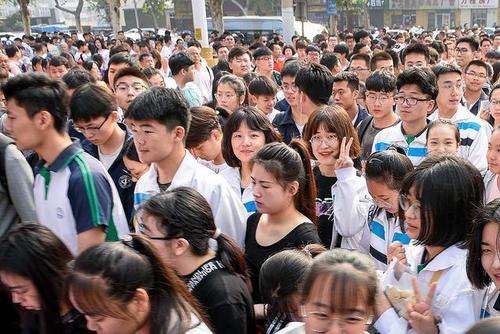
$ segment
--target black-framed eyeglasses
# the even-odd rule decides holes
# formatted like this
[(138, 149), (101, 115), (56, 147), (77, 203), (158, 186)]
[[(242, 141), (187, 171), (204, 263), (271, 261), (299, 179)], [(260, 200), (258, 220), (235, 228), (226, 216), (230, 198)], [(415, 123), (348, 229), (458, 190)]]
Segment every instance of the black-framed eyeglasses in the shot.
[(423, 98), (405, 97), (398, 96), (393, 98), (396, 104), (401, 105), (404, 103), (405, 103), (409, 106), (413, 106), (417, 104), (418, 102), (429, 101), (431, 100), (428, 98)]
[(94, 132), (94, 133), (100, 130), (106, 122), (111, 114), (111, 113), (107, 115), (104, 120), (99, 126), (93, 127), (89, 127), (85, 128), (74, 126), (74, 129), (79, 132), (81, 133), (90, 132)]
[(151, 240), (164, 240), (162, 241), (177, 239), (181, 237), (177, 236), (149, 236), (149, 235), (145, 233), (145, 228), (143, 223), (139, 223), (138, 226), (138, 233), (146, 237)]

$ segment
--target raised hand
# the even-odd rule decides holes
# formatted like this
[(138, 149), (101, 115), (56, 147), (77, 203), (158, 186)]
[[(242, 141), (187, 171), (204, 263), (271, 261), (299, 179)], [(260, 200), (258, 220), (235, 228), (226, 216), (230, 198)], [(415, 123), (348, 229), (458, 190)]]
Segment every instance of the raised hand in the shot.
[(340, 145), (339, 150), (339, 156), (336, 161), (335, 164), (335, 168), (336, 170), (349, 167), (353, 167), (354, 166), (354, 162), (353, 161), (350, 157), (350, 149), (353, 142), (353, 138), (351, 137), (347, 142), (347, 137), (344, 137)]
[(407, 310), (408, 320), (412, 328), (419, 334), (435, 334), (439, 333), (436, 319), (432, 312), (432, 302), (436, 289), (437, 283), (431, 283), (427, 296), (423, 300), (420, 290), (417, 278), (415, 276), (412, 281), (415, 297), (415, 303), (408, 303)]
[(405, 249), (400, 241), (396, 241), (392, 243), (391, 243), (388, 248), (387, 260), (388, 264), (391, 262), (393, 258), (397, 258), (398, 262), (407, 265), (407, 262), (405, 254)]

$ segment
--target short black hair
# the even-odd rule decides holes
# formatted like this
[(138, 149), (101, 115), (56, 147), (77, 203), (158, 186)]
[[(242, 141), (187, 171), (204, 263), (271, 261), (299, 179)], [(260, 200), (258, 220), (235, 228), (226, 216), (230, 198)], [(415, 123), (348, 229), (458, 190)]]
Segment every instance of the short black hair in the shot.
[(134, 66), (135, 64), (128, 54), (122, 53), (116, 53), (110, 57), (108, 64), (108, 68), (111, 65), (123, 64), (127, 64), (129, 66)]
[(407, 55), (412, 53), (417, 54), (423, 54), (427, 63), (430, 63), (430, 55), (428, 46), (422, 43), (414, 43), (409, 45), (404, 49), (400, 52), (401, 62), (404, 64)]
[(297, 39), (295, 46), (296, 44), (296, 50), (301, 49), (306, 49), (308, 45), (307, 42), (301, 39), (299, 39), (298, 41)]
[(332, 94), (333, 76), (331, 72), (324, 66), (316, 63), (307, 63), (301, 65), (299, 70), (295, 78), (295, 83), (299, 90), (306, 94), (311, 101), (316, 104), (327, 104)]
[(89, 83), (95, 83), (96, 79), (88, 71), (78, 68), (73, 68), (65, 74), (62, 78), (62, 80), (66, 85), (68, 89), (76, 89), (79, 87)]
[(362, 60), (365, 62), (367, 67), (369, 67), (371, 58), (368, 54), (364, 54), (358, 53), (357, 54), (353, 54), (350, 59), (351, 64), (353, 60)]
[(475, 38), (466, 36), (464, 37), (462, 37), (457, 40), (455, 45), (458, 46), (459, 43), (465, 43), (469, 44), (470, 47), (473, 52), (478, 51), (479, 49), (479, 44), (477, 40)]
[(281, 76), (283, 79), (286, 75), (287, 76), (295, 78), (300, 67), (299, 62), (296, 60), (292, 60), (287, 62), (286, 62), (281, 71)]
[(133, 120), (153, 120), (165, 125), (168, 130), (171, 130), (178, 126), (184, 127), (187, 136), (189, 129), (190, 117), (190, 113), (185, 99), (177, 89), (173, 89), (160, 87), (152, 87), (152, 88), (138, 95), (130, 105), (127, 112), (127, 118)]
[(333, 51), (335, 53), (343, 54), (347, 57), (349, 53), (349, 49), (347, 45), (343, 44), (336, 44)]
[(362, 30), (358, 30), (360, 31), (355, 32), (353, 36), (356, 43), (359, 43), (361, 39), (366, 37), (370, 37), (370, 33), (368, 31)]
[(47, 66), (47, 61), (46, 59), (39, 56), (34, 56), (31, 61), (32, 66), (33, 68), (39, 63), (41, 63), (42, 68), (45, 69)]
[(375, 54), (374, 54), (370, 60), (370, 69), (371, 71), (375, 71), (376, 69), (376, 63), (379, 61), (384, 60), (388, 60), (392, 61), (393, 66), (395, 69), (397, 65), (393, 63), (395, 62), (394, 61), (391, 55), (387, 52), (382, 51)]
[(320, 60), (320, 64), (323, 65), (331, 71), (335, 66), (339, 66), (339, 61), (335, 54), (331, 53), (324, 53)]
[(140, 53), (140, 54), (138, 59), (140, 63), (141, 62), (145, 59), (144, 58), (148, 57), (152, 57), (152, 54), (149, 52), (144, 52)]
[(114, 111), (118, 110), (118, 106), (114, 95), (106, 89), (93, 83), (82, 86), (75, 90), (71, 98), (70, 105), (70, 114), (71, 118), (74, 122), (81, 121), (88, 122), (99, 117), (107, 117)]
[(430, 69), (426, 68), (415, 68), (413, 67), (400, 73), (397, 78), (396, 83), (398, 92), (403, 86), (408, 85), (414, 84), (418, 86), (421, 90), (423, 94), (429, 95), (430, 99), (435, 100), (438, 92), (437, 87), (437, 80), (435, 74)]
[(248, 90), (251, 95), (256, 96), (276, 96), (277, 92), (277, 86), (272, 80), (265, 76), (259, 76), (252, 80), (248, 85)]
[(378, 70), (370, 74), (366, 80), (365, 84), (367, 91), (373, 91), (378, 92), (391, 93), (395, 92), (396, 88), (396, 77), (391, 73), (387, 71), (383, 71)]
[(359, 54), (361, 49), (365, 47), (367, 47), (369, 46), (361, 42), (354, 44), (353, 53), (352, 51), (353, 55), (358, 54)]
[(272, 50), (267, 47), (258, 47), (253, 53), (253, 57), (256, 61), (257, 59), (258, 58), (264, 56), (272, 56)]
[(184, 52), (180, 52), (173, 54), (169, 59), (169, 67), (172, 73), (172, 75), (177, 75), (182, 69), (186, 69), (195, 64), (193, 60)]
[(317, 53), (321, 54), (321, 49), (316, 46), (312, 44), (311, 44), (307, 46), (305, 50), (306, 54), (310, 53), (311, 52), (319, 52)]
[(444, 64), (440, 64), (433, 67), (432, 70), (436, 77), (436, 82), (439, 77), (439, 76), (450, 73), (456, 73), (460, 75), (461, 76), (462, 75), (462, 71), (461, 70), (458, 66), (452, 64), (446, 63), (442, 63)]
[(496, 50), (490, 50), (485, 54), (485, 58), (495, 59), (496, 60), (500, 60), (500, 52)]
[(52, 115), (55, 130), (60, 133), (65, 133), (68, 115), (68, 96), (65, 85), (62, 81), (50, 79), (47, 75), (41, 73), (33, 72), (18, 75), (9, 79), (1, 88), (7, 101), (13, 99), (15, 100), (17, 104), (25, 109), (28, 116), (31, 118), (44, 109)]
[(250, 60), (252, 60), (252, 56), (249, 51), (245, 50), (244, 48), (238, 47), (233, 47), (229, 52), (228, 57), (228, 61), (231, 62), (234, 58), (243, 56), (244, 54), (248, 54), (250, 58)]
[(486, 71), (487, 76), (490, 77), (492, 74), (492, 66), (486, 63), (481, 60), (476, 59), (471, 61), (465, 66), (464, 73), (465, 73), (469, 70), (470, 66), (474, 66), (483, 67)]
[(64, 67), (68, 68), (69, 64), (67, 59), (61, 56), (54, 56), (50, 58), (49, 62), (49, 66), (59, 67), (60, 66), (66, 66)]
[(131, 76), (136, 77), (142, 80), (146, 86), (150, 85), (149, 81), (145, 74), (139, 69), (136, 67), (124, 67), (117, 71), (114, 77), (113, 82), (113, 86), (116, 86), (120, 78), (127, 76)]
[(344, 71), (344, 72), (337, 73), (337, 74), (333, 76), (333, 82), (341, 82), (346, 81), (348, 86), (351, 91), (359, 90), (359, 83), (360, 83), (359, 79), (356, 74), (352, 72), (348, 72)]

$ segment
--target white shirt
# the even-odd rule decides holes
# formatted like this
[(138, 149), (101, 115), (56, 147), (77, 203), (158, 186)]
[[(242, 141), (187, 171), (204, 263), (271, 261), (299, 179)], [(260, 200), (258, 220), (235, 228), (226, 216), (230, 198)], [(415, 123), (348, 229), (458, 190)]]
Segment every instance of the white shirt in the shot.
[(219, 173), (228, 183), (235, 194), (239, 197), (247, 212), (248, 216), (253, 213), (257, 211), (252, 189), (252, 184), (250, 183), (245, 189), (241, 190), (241, 179), (240, 168), (234, 167), (230, 167)]

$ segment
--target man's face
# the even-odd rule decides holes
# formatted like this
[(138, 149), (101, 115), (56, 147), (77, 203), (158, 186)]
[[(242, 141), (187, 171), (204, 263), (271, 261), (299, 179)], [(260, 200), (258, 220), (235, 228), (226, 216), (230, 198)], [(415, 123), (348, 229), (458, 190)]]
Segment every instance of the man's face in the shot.
[(366, 54), (371, 56), (372, 54), (372, 50), (371, 52), (370, 46), (369, 48), (366, 44), (365, 46), (360, 49), (359, 48), (359, 53), (362, 54)]
[(309, 51), (307, 54), (307, 59), (311, 62), (319, 64), (320, 60), (320, 53), (316, 51)]
[(369, 36), (366, 36), (362, 38), (361, 37), (360, 42), (368, 46), (369, 49), (371, 46), (371, 40)]
[(274, 44), (272, 47), (273, 56), (276, 60), (277, 59), (280, 57), (281, 57), (282, 49), (280, 45), (278, 44)]
[(217, 51), (217, 56), (219, 60), (226, 60), (227, 62), (229, 50), (228, 49), (226, 46), (221, 46)]
[(115, 81), (115, 95), (118, 105), (125, 111), (127, 111), (129, 106), (132, 102), (139, 94), (143, 92), (148, 88), (146, 83), (139, 78), (129, 75), (125, 75), (127, 76), (120, 77), (116, 83)]
[(472, 51), (471, 47), (468, 43), (464, 42), (460, 42), (462, 43), (458, 43), (455, 49), (456, 60), (458, 65), (463, 69), (467, 64), (475, 58), (475, 52)]
[(13, 97), (6, 102), (7, 108), (7, 117), (5, 125), (7, 132), (15, 138), (17, 147), (21, 150), (34, 149), (39, 146), (41, 140), (40, 136), (41, 136), (40, 132), (43, 127), (42, 117), (41, 112), (37, 113), (31, 119), (28, 115), (25, 108), (17, 104), (17, 102)]
[(299, 101), (300, 93), (297, 86), (295, 84), (295, 77), (289, 76), (284, 76), (282, 79), (282, 86), (286, 101), (288, 102), (290, 106), (295, 107), (298, 105)]
[(394, 103), (393, 93), (389, 93), (381, 91), (380, 92), (376, 91), (367, 91), (365, 99), (367, 108), (371, 115), (375, 118), (381, 118), (392, 112)]
[(186, 69), (184, 69), (182, 70), (184, 75), (184, 81), (185, 83), (194, 81), (194, 80), (196, 73), (196, 68), (194, 64), (192, 65), (191, 65)]
[(378, 60), (376, 63), (376, 70), (385, 70), (389, 72), (394, 75), (394, 65), (392, 60)]
[(104, 116), (100, 116), (90, 120), (91, 121), (75, 121), (74, 124), (75, 129), (83, 133), (87, 140), (89, 140), (92, 144), (97, 145), (102, 145), (106, 143), (111, 137), (114, 131), (114, 127), (118, 118), (118, 113), (114, 111), (106, 117)]
[(306, 59), (307, 55), (306, 53), (306, 49), (304, 48), (298, 48), (296, 52), (297, 52), (298, 59)]
[(410, 53), (406, 55), (404, 65), (404, 69), (408, 69), (412, 67), (421, 68), (428, 67), (428, 63), (427, 62), (424, 54), (416, 53)]
[(187, 53), (189, 56), (195, 63), (196, 64), (200, 63), (201, 59), (201, 49), (195, 46), (192, 46), (187, 49)]
[(255, 64), (259, 72), (270, 72), (273, 70), (274, 64), (273, 56), (271, 55), (262, 55), (255, 59)]
[(370, 68), (369, 70), (368, 65), (364, 60), (360, 59), (355, 59), (351, 61), (350, 68), (354, 73), (358, 76), (359, 80), (365, 82), (370, 73)]
[(494, 38), (493, 44), (493, 48), (496, 50), (498, 50), (500, 47), (500, 35), (496, 35)]
[(57, 66), (53, 66), (51, 65), (50, 64), (48, 73), (50, 78), (56, 80), (58, 80), (62, 78), (68, 71), (65, 65)]
[(426, 118), (428, 113), (432, 110), (434, 105), (434, 101), (430, 101), (428, 96), (424, 94), (418, 85), (414, 84), (408, 84), (401, 87), (396, 96), (395, 101), (399, 98), (413, 98), (419, 100), (427, 100), (425, 101), (417, 101), (415, 105), (411, 105), (407, 102), (403, 102), (402, 104), (398, 104), (397, 107), (400, 117), (403, 122), (412, 123), (417, 122), (421, 120)]
[(425, 45), (429, 45), (432, 44), (433, 40), (431, 36), (426, 36), (428, 37), (425, 37), (423, 42)]
[(119, 32), (117, 36), (118, 39), (120, 40), (124, 40), (125, 38), (124, 32)]
[(1, 53), (0, 54), (0, 67), (1, 67), (6, 70), (9, 71), (8, 57), (5, 54)]
[(144, 57), (143, 58), (140, 64), (141, 66), (141, 68), (147, 68), (154, 67), (154, 60), (152, 56), (149, 55)]
[(108, 74), (109, 87), (114, 87), (114, 77), (116, 73), (117, 72), (121, 69), (129, 66), (128, 65), (127, 63), (122, 63), (118, 64), (113, 64), (109, 65)]
[(490, 41), (486, 40), (481, 43), (481, 52), (484, 56), (488, 51), (492, 50), (492, 43)]
[(346, 110), (353, 108), (356, 104), (356, 99), (359, 93), (357, 90), (353, 91), (349, 87), (347, 81), (333, 82), (332, 96), (336, 104), (342, 107)]
[(227, 35), (224, 40), (225, 45), (230, 51), (235, 45), (235, 40), (233, 36), (231, 35)]
[(485, 59), (485, 63), (486, 62), (492, 66), (498, 61), (497, 59), (493, 58), (486, 57)]
[(465, 73), (464, 77), (465, 81), (466, 89), (473, 92), (479, 92), (485, 84), (488, 79), (487, 72), (485, 68), (481, 66), (471, 65)]
[(337, 45), (338, 41), (337, 42), (337, 37), (333, 36), (330, 36), (328, 39), (328, 46), (331, 50), (332, 49)]
[(346, 45), (348, 46), (349, 50), (352, 50), (354, 48), (355, 42), (354, 38), (348, 38), (350, 39), (346, 39)]
[(437, 81), (438, 89), (438, 94), (437, 99), (438, 106), (445, 106), (451, 109), (457, 109), (463, 95), (464, 84), (461, 76), (457, 73), (447, 73), (439, 76)]
[(155, 120), (130, 120), (130, 127), (133, 134), (134, 142), (141, 162), (148, 164), (161, 162), (168, 158), (172, 154), (174, 143), (175, 143), (184, 138), (179, 135), (178, 127), (170, 131), (162, 124)]
[(233, 73), (237, 76), (242, 78), (243, 77), (248, 73), (250, 72), (252, 68), (250, 56), (246, 53), (240, 56), (236, 57), (235, 57), (229, 62), (229, 66)]

